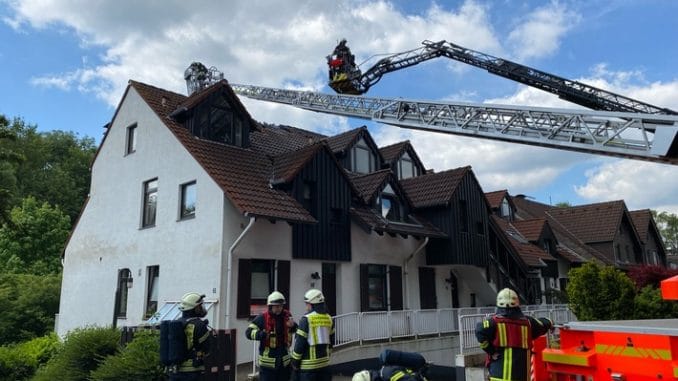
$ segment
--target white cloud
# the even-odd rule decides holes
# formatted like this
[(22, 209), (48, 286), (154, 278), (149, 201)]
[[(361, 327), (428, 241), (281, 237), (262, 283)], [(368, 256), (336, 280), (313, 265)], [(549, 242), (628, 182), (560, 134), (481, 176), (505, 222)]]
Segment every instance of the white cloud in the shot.
[(566, 33), (580, 22), (581, 16), (564, 5), (557, 2), (552, 2), (545, 6), (541, 7), (526, 15), (525, 19), (509, 33), (508, 40), (514, 54), (518, 61), (522, 61), (527, 59), (548, 56), (556, 52), (560, 45), (560, 41)]
[(591, 202), (595, 202), (622, 199), (626, 201), (627, 207), (632, 210), (648, 208), (674, 213), (678, 213), (678, 198), (675, 193), (678, 188), (678, 179), (676, 167), (664, 164), (647, 163), (630, 160), (619, 160), (607, 163), (586, 172), (587, 183), (575, 188), (576, 193)]

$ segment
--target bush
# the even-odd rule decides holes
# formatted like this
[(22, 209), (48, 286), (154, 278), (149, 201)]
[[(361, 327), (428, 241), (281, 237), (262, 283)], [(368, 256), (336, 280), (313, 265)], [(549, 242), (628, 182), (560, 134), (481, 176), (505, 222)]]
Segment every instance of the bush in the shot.
[(6, 346), (0, 347), (0, 381), (13, 381), (26, 380), (31, 377), (39, 366), (47, 362), (57, 350), (60, 344), (58, 337), (53, 333), (49, 335), (32, 340), (18, 345)]
[(662, 299), (661, 290), (650, 286), (645, 286), (636, 296), (634, 302), (636, 319), (657, 319), (674, 318), (678, 317), (678, 307), (674, 301), (667, 301)]
[(635, 288), (633, 282), (623, 273), (611, 266), (601, 266), (590, 261), (578, 268), (572, 269), (569, 274), (570, 281), (566, 287), (570, 307), (579, 320), (617, 320), (628, 319), (634, 316), (634, 306)]
[(96, 370), (91, 373), (91, 381), (97, 381), (138, 380), (164, 380), (164, 368), (161, 366), (159, 356), (159, 331), (155, 330), (143, 330), (136, 333), (133, 341), (119, 351), (116, 355), (108, 356)]
[(120, 331), (113, 328), (92, 327), (94, 328), (78, 329), (69, 333), (60, 349), (43, 367), (39, 368), (33, 380), (38, 381), (50, 381), (54, 380), (65, 381), (87, 381), (91, 371), (97, 368), (100, 362), (107, 356), (114, 354), (119, 349)]

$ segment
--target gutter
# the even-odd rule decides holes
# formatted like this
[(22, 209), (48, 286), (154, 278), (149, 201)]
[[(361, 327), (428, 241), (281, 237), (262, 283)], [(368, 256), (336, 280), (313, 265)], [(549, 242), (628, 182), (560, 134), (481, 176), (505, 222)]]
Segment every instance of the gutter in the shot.
[[(233, 253), (236, 248), (251, 228), (256, 220), (255, 216), (249, 216), (249, 223), (229, 248), (227, 256), (227, 264), (226, 285), (227, 289), (226, 293), (225, 312), (225, 319), (223, 327), (225, 329), (230, 329), (230, 312), (232, 287), (230, 287), (231, 283), (232, 273), (232, 263)], [(223, 254), (222, 257), (222, 264), (221, 268), (223, 268)], [(248, 217), (248, 213), (245, 213), (245, 217)], [(220, 283), (222, 278), (220, 275)], [(220, 293), (222, 288), (220, 285)]]
[(429, 241), (429, 237), (425, 237), (424, 242), (413, 251), (405, 260), (403, 264), (404, 272), (405, 302), (406, 300), (405, 310), (408, 310), (410, 307), (410, 302), (408, 282), (408, 264), (411, 259), (423, 249), (427, 245)]

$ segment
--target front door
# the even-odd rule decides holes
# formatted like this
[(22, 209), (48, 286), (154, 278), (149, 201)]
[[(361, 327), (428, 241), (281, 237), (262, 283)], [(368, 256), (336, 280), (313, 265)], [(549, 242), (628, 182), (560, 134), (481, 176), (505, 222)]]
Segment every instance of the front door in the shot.
[(420, 309), (437, 309), (437, 302), (435, 282), (435, 269), (431, 267), (419, 267), (419, 279), (420, 301)]
[(325, 301), (329, 314), (334, 316), (337, 312), (336, 307), (336, 263), (322, 263), (322, 272), (321, 276), (322, 280), (322, 291), (325, 297)]

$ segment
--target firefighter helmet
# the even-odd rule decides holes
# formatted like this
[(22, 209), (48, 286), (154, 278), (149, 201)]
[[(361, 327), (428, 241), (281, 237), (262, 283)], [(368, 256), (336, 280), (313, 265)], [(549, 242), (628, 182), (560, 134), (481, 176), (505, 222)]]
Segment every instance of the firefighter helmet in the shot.
[(371, 379), (370, 372), (367, 370), (363, 370), (354, 374), (351, 381), (370, 381)]
[(316, 289), (310, 289), (305, 293), (304, 298), (305, 303), (314, 304), (324, 303), (324, 296), (320, 290)]
[(519, 307), (520, 303), (519, 298), (517, 294), (514, 290), (507, 288), (503, 288), (497, 295), (497, 307)]
[(284, 305), (286, 301), (284, 296), (281, 292), (277, 291), (273, 291), (267, 298), (267, 305)]
[(190, 292), (185, 294), (182, 298), (179, 306), (179, 310), (184, 311), (188, 311), (193, 309), (199, 305), (203, 303), (203, 299), (205, 298), (205, 294), (199, 294), (194, 292)]

